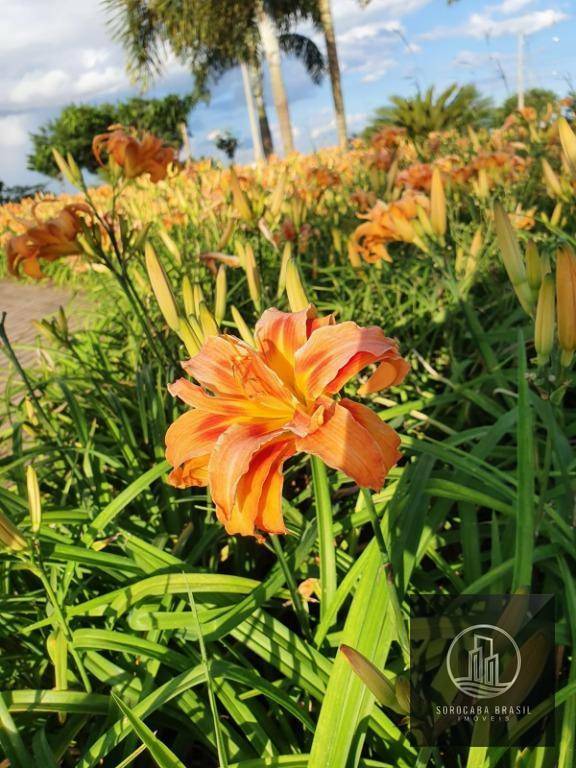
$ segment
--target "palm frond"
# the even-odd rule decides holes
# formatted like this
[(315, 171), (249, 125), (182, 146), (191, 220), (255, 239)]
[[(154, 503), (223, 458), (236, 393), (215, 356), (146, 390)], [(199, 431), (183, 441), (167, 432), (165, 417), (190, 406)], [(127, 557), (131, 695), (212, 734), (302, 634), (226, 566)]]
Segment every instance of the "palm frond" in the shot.
[(281, 50), (288, 55), (292, 55), (299, 59), (304, 65), (314, 84), (320, 84), (326, 71), (326, 65), (324, 57), (317, 45), (309, 38), (303, 35), (295, 33), (281, 33), (279, 36), (279, 42)]
[(107, 23), (112, 33), (113, 38), (122, 45), (127, 55), (127, 69), (133, 80), (146, 84), (149, 80), (158, 75), (161, 69), (161, 56), (164, 46), (161, 33), (161, 24), (150, 5), (144, 0), (103, 0), (103, 4), (109, 14)]

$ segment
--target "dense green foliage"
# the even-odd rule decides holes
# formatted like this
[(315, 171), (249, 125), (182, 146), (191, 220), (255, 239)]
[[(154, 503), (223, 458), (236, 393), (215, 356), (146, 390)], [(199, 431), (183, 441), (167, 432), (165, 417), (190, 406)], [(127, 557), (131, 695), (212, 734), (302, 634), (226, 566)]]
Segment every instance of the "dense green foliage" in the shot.
[(17, 202), (23, 198), (32, 196), (44, 190), (44, 185), (19, 185), (9, 186), (0, 180), (0, 204), (14, 201)]
[[(525, 107), (535, 109), (538, 116), (542, 117), (549, 106), (557, 104), (558, 100), (558, 96), (555, 92), (548, 89), (538, 88), (532, 88), (525, 91), (524, 98)], [(511, 95), (503, 102), (501, 106), (493, 110), (491, 122), (495, 126), (501, 125), (508, 115), (512, 114), (517, 109), (518, 99), (517, 95)]]
[(182, 96), (172, 94), (163, 98), (155, 99), (133, 98), (113, 104), (103, 103), (98, 105), (80, 104), (72, 104), (65, 107), (58, 116), (31, 135), (33, 149), (28, 158), (28, 168), (51, 177), (57, 177), (59, 172), (52, 155), (52, 147), (64, 154), (71, 152), (81, 167), (93, 172), (99, 168), (92, 152), (92, 140), (95, 135), (105, 132), (110, 125), (119, 124), (143, 130), (150, 131), (172, 145), (179, 146), (182, 140), (181, 131), (187, 121), (189, 113), (197, 102), (198, 96), (194, 94)]
[[(553, 265), (558, 244), (576, 245), (574, 208), (567, 204), (560, 225), (551, 222), (553, 207), (536, 162), (517, 175), (495, 176), (489, 197), (455, 184), (448, 189), (446, 234), (428, 240), (428, 251), (395, 241), (392, 263), (351, 265), (341, 244), (359, 224), (351, 190), (367, 190), (388, 203), (396, 193), (393, 181), (359, 160), (357, 150), (339, 159), (342, 177), (328, 174), (327, 188), (300, 209), (303, 226), (292, 242), (307, 292), (321, 314), (381, 327), (398, 341), (412, 368), (403, 384), (369, 398), (370, 407), (402, 436), (403, 457), (378, 493), (362, 491), (344, 475), (299, 455), (287, 463), (283, 508), (289, 534), (260, 541), (225, 534), (206, 488), (175, 489), (166, 482), (165, 429), (184, 408), (166, 392), (187, 352), (160, 314), (146, 278), (140, 236), (131, 237), (129, 216), (118, 228), (125, 251), (110, 249), (110, 262), (118, 272), (92, 272), (80, 278), (64, 263), (49, 265), (57, 280), (80, 287), (93, 306), (83, 326), (74, 312), (42, 322), (42, 353), (36, 368), (23, 375), (7, 343), (11, 374), (1, 413), (0, 506), (31, 544), (27, 551), (0, 551), (0, 746), (16, 768), (48, 767), (273, 768), (573, 768), (576, 725), (576, 620), (574, 496), (576, 490), (574, 369), (560, 367), (556, 347), (545, 364), (536, 361), (533, 320), (520, 306), (504, 270), (494, 234), (493, 200), (513, 212), (518, 204), (539, 210), (531, 233), (545, 262)], [(558, 692), (529, 715), (531, 748), (465, 747), (455, 734), (439, 749), (419, 746), (401, 707), (377, 704), (338, 649), (342, 643), (365, 655), (393, 681), (404, 679), (409, 662), (406, 645), (410, 599), (421, 594), (506, 594), (527, 589), (557, 596), (556, 660)], [(206, 215), (205, 198), (195, 199), (211, 171), (224, 216), (230, 211), (235, 225), (225, 248), (230, 255), (252, 246), (262, 289), (256, 299), (244, 268), (230, 268), (222, 331), (239, 332), (232, 302), (252, 329), (263, 307), (288, 308), (285, 294), (278, 290), (281, 254), (261, 221), (238, 217), (226, 174), (204, 166), (204, 174), (182, 174), (160, 188), (140, 187), (128, 208), (168, 212), (167, 199), (177, 200), (174, 245), (149, 230), (183, 313), (180, 288), (186, 277), (202, 288), (203, 307), (215, 305), (216, 282), (211, 267), (223, 233), (216, 206)], [(287, 164), (300, 186), (282, 201), (282, 217), (313, 188), (310, 158), (291, 158)], [(38, 473), (42, 506), (41, 525), (33, 532), (26, 496), (26, 467), (32, 463)], [(260, 170), (243, 169), (242, 180), (252, 208), (267, 212), (270, 189), (262, 189)], [(557, 152), (557, 145), (521, 126), (524, 153)], [(480, 226), (483, 236), (472, 267), (464, 279), (458, 268)], [(558, 749), (535, 749), (551, 719), (557, 723)], [(335, 588), (329, 602), (317, 581), (330, 560)], [(477, 157), (465, 137), (448, 136), (443, 151), (452, 157), (459, 139), (470, 159)], [(436, 147), (424, 150), (424, 164), (438, 156)], [(357, 397), (355, 378), (342, 392)], [(530, 659), (530, 672), (538, 671), (540, 659)], [(523, 249), (529, 236), (519, 231)]]
[(476, 87), (472, 85), (459, 86), (453, 84), (437, 95), (433, 86), (427, 89), (425, 93), (418, 91), (413, 97), (390, 96), (391, 105), (377, 109), (373, 117), (364, 132), (365, 137), (369, 137), (382, 128), (391, 125), (406, 129), (408, 135), (414, 138), (423, 138), (431, 132), (444, 130), (448, 128), (459, 129), (468, 125), (479, 126), (484, 124), (490, 113), (490, 100), (480, 95)]

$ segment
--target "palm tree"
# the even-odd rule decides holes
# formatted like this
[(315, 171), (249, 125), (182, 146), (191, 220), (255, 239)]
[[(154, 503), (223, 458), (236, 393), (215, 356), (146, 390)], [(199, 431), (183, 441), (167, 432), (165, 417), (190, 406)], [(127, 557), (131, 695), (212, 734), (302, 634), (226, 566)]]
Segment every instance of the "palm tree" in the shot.
[(325, 39), (329, 71), (335, 112), (337, 133), (339, 144), (342, 149), (346, 149), (347, 145), (347, 132), (344, 102), (342, 90), (340, 69), (330, 0), (317, 0), (321, 26), (323, 30)]
[(275, 25), (266, 8), (263, 0), (256, 0), (255, 6), (256, 20), (261, 41), (269, 71), (271, 88), (279, 125), (284, 152), (286, 154), (294, 151), (294, 145), (287, 97), (281, 67), (281, 61), (280, 46)]
[[(243, 62), (247, 64), (251, 75), (250, 80), (254, 90), (264, 151), (268, 154), (273, 150), (272, 141), (263, 96), (261, 65), (261, 48), (265, 53), (270, 72), (271, 84), (285, 152), (293, 151), (293, 143), (286, 96), (280, 66), (280, 49), (301, 59), (314, 82), (319, 82), (324, 70), (323, 56), (315, 44), (307, 38), (288, 31), (293, 16), (292, 4), (285, 0), (228, 0), (213, 0), (207, 3), (200, 0), (103, 0), (110, 11), (114, 35), (121, 41), (128, 53), (128, 68), (137, 79), (144, 83), (162, 70), (163, 48), (168, 44), (179, 59), (189, 65), (196, 79), (197, 88), (205, 88), (209, 77), (216, 79), (226, 71)], [(280, 23), (282, 28), (279, 34), (275, 22)]]
[(259, 126), (261, 142), (265, 157), (268, 158), (274, 151), (273, 140), (268, 119), (264, 97), (264, 84), (262, 67), (260, 57), (256, 55), (251, 58), (248, 66), (248, 70), (250, 75)]

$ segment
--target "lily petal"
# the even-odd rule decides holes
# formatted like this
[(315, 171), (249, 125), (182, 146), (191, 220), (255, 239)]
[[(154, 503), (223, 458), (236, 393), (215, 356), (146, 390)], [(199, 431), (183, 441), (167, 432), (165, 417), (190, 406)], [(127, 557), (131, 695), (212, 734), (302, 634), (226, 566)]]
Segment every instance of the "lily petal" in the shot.
[[(206, 457), (211, 453), (218, 439), (230, 424), (230, 418), (219, 415), (192, 410), (181, 415), (171, 425), (166, 434), (166, 458), (173, 465), (174, 469), (169, 478), (171, 483), (180, 487), (191, 485), (205, 484), (205, 473)], [(202, 475), (196, 475), (194, 471), (197, 466), (202, 469)], [(196, 461), (184, 468), (185, 463), (202, 458), (201, 462)]]
[(259, 353), (235, 337), (224, 335), (208, 337), (197, 355), (182, 364), (184, 369), (201, 383), (206, 388), (219, 395), (235, 397), (254, 402), (259, 409), (264, 408), (280, 409), (284, 415), (292, 412), (295, 406), (294, 396), (275, 372), (268, 367)]
[(370, 363), (379, 361), (391, 354), (397, 355), (397, 347), (394, 341), (385, 336), (382, 330), (376, 327), (362, 328), (353, 322), (349, 321), (340, 324), (324, 326), (314, 330), (307, 342), (296, 354), (296, 383), (308, 399), (314, 399), (324, 392), (332, 394), (338, 392), (348, 380)]
[(378, 441), (362, 423), (358, 422), (353, 413), (346, 407), (337, 403), (331, 416), (321, 427), (305, 437), (296, 439), (296, 450), (313, 454), (321, 458), (328, 466), (341, 471), (350, 477), (360, 486), (378, 490), (382, 487), (388, 468)]
[(256, 535), (257, 530), (269, 533), (287, 533), (282, 515), (282, 496), (283, 476), (282, 467), (285, 460), (294, 454), (295, 450), (294, 442), (280, 437), (268, 443), (254, 454), (247, 470), (238, 482), (235, 504), (229, 519), (222, 520), (229, 534)]
[(297, 350), (305, 344), (308, 337), (307, 328), (308, 322), (312, 315), (314, 309), (309, 308), (293, 313), (282, 312), (274, 308), (266, 310), (255, 326), (255, 337), (257, 348), (261, 353), (269, 367), (273, 369), (288, 386), (292, 386), (294, 382), (294, 361)]
[[(219, 518), (230, 523), (236, 504), (238, 487), (241, 480), (249, 470), (253, 457), (268, 444), (275, 442), (284, 435), (289, 440), (292, 436), (283, 430), (270, 431), (268, 425), (260, 423), (234, 424), (221, 436), (213, 450), (209, 464), (209, 483), (213, 500), (217, 508)], [(253, 511), (253, 520), (258, 512), (257, 506)]]
[(400, 444), (400, 437), (390, 425), (385, 422), (374, 412), (369, 408), (361, 404), (345, 398), (340, 401), (340, 405), (350, 412), (356, 421), (366, 429), (379, 446), (387, 472), (398, 462), (402, 455), (399, 450)]
[(358, 391), (361, 396), (372, 394), (381, 390), (401, 383), (410, 369), (410, 364), (395, 351), (393, 351), (382, 361), (374, 373), (365, 383), (360, 386)]

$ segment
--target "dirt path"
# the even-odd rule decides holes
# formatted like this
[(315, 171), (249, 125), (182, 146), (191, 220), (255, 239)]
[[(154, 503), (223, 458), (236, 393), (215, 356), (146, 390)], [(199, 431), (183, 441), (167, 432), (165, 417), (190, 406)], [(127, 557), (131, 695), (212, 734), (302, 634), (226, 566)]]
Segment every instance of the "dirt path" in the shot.
[[(29, 284), (11, 280), (0, 280), (0, 314), (6, 311), (6, 328), (10, 341), (17, 350), (19, 359), (23, 366), (27, 367), (34, 364), (37, 353), (35, 349), (31, 348), (38, 333), (32, 322), (49, 316), (56, 312), (60, 306), (66, 306), (72, 298), (71, 292), (44, 282), (36, 284)], [(0, 393), (3, 387), (3, 382), (10, 373), (10, 366), (5, 355), (0, 351)]]

